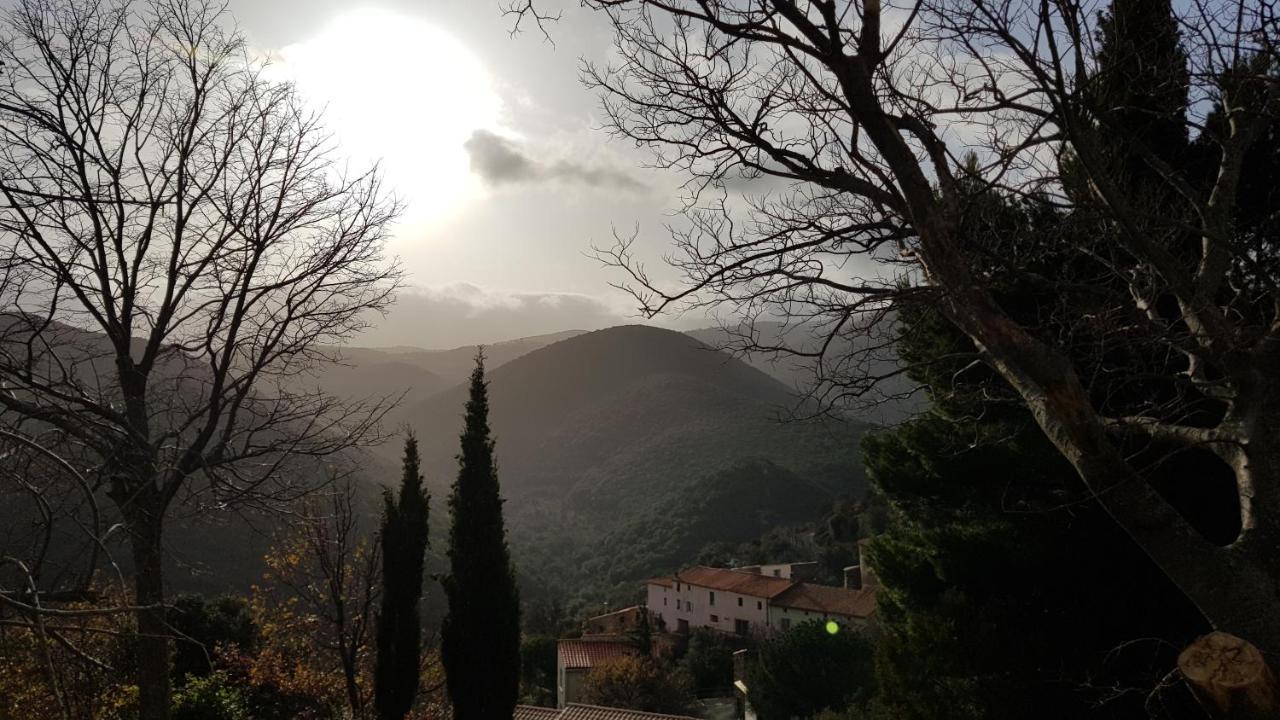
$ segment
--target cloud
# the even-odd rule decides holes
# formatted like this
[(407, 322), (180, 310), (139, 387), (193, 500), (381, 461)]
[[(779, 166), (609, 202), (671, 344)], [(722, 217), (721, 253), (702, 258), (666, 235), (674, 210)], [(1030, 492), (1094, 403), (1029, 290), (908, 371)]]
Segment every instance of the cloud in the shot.
[(374, 326), (356, 338), (352, 344), (376, 347), (402, 345), (429, 348), (447, 348), (501, 341), (567, 330), (590, 330), (636, 322), (623, 308), (616, 308), (599, 298), (583, 294), (548, 292), (514, 292), (484, 289), (466, 282), (437, 288), (415, 288), (401, 291), (394, 306), (385, 318), (371, 318)]
[(495, 185), (552, 180), (635, 191), (644, 190), (646, 186), (623, 171), (613, 168), (589, 165), (565, 159), (544, 162), (532, 158), (513, 141), (482, 129), (477, 129), (463, 145), (470, 158), (471, 170), (486, 182)]

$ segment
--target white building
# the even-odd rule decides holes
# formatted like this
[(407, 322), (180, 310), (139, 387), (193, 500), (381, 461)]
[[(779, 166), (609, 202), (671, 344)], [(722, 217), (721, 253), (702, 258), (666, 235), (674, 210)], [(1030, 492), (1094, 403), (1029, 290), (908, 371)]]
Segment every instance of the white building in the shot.
[(653, 578), (647, 582), (647, 606), (667, 632), (687, 633), (700, 627), (742, 635), (784, 630), (807, 620), (833, 620), (847, 627), (858, 628), (865, 626), (875, 611), (875, 589), (831, 587), (793, 580), (789, 565), (759, 566), (759, 570), (769, 569), (769, 575), (756, 572), (757, 568), (733, 569), (697, 567), (681, 571), (670, 577)]

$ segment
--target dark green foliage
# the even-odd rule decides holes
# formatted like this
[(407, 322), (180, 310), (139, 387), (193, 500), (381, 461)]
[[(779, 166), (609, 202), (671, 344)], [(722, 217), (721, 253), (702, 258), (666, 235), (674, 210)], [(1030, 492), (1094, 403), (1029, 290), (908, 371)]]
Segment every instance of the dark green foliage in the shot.
[(583, 559), (582, 568), (590, 570), (595, 584), (614, 588), (613, 600), (624, 601), (632, 596), (637, 581), (687, 565), (711, 538), (735, 543), (758, 537), (769, 528), (806, 521), (817, 517), (832, 504), (833, 494), (820, 484), (764, 459), (745, 459), (717, 473), (690, 478), (687, 487), (675, 489), (646, 508), (618, 514), (614, 527), (604, 538), (587, 546), (592, 557)]
[(449, 500), (452, 519), (449, 543), (450, 574), (443, 580), (449, 608), (442, 627), (442, 659), (446, 672), (448, 693), (458, 720), (510, 720), (517, 702), (520, 676), (520, 638), (519, 601), (506, 539), (498, 478), (488, 420), (489, 409), (482, 353), (478, 355), (471, 379), (459, 460), (459, 472)]
[(1188, 141), (1185, 118), (1188, 99), (1189, 78), (1186, 55), (1180, 47), (1179, 28), (1169, 0), (1116, 0), (1099, 19), (1099, 50), (1092, 88), (1094, 107), (1102, 108), (1099, 119), (1104, 130), (1102, 138), (1114, 138), (1112, 155), (1119, 163), (1120, 176), (1133, 187), (1141, 186), (1148, 191), (1156, 181), (1156, 176), (1149, 163), (1135, 147), (1137, 143), (1164, 162), (1176, 164), (1184, 160)]
[(176, 686), (184, 683), (187, 677), (205, 677), (213, 671), (212, 660), (218, 646), (230, 646), (243, 651), (249, 649), (253, 643), (256, 631), (245, 600), (239, 597), (225, 596), (210, 599), (197, 595), (181, 595), (174, 600), (167, 614), (167, 620), (174, 630), (177, 637), (175, 642), (172, 673)]
[[(1143, 698), (1124, 696), (1109, 706), (1095, 707), (1103, 688), (1119, 680), (1135, 687), (1153, 687), (1172, 664), (1174, 649), (1204, 629), (1193, 608), (1095, 504), (1073, 496), (1075, 479), (1029, 421), (1020, 426), (985, 424), (982, 431), (992, 433), (979, 443), (956, 422), (935, 417), (912, 422), (893, 435), (867, 440), (868, 466), (899, 514), (892, 528), (871, 545), (872, 562), (885, 589), (880, 596), (877, 672), (883, 704), (894, 718), (926, 720), (999, 717), (1069, 718), (1121, 716)], [(1006, 440), (994, 440), (1003, 429)]]
[[(890, 527), (870, 548), (883, 588), (877, 609), (882, 632), (877, 651), (878, 704), (888, 717), (907, 719), (1145, 717), (1145, 693), (1109, 693), (1113, 687), (1152, 688), (1172, 666), (1176, 649), (1206, 627), (1194, 608), (1100, 508), (1002, 380), (975, 360), (975, 347), (929, 305), (904, 308), (899, 353), (916, 367), (912, 377), (929, 389), (935, 412), (863, 443), (868, 472), (893, 511)], [(966, 243), (984, 248), (982, 268), (1000, 303), (1021, 322), (1075, 354), (1099, 406), (1117, 416), (1179, 409), (1188, 422), (1215, 412), (1200, 396), (1150, 378), (1177, 376), (1165, 349), (1138, 344), (1104, 324), (1089, 322), (1131, 301), (1122, 271), (1132, 261), (1115, 252), (1114, 227), (1093, 216), (1093, 190), (1076, 181), (1069, 153), (1062, 172), (1081, 207), (1067, 218), (978, 188), (961, 231)], [(1186, 130), (1187, 70), (1169, 0), (1117, 0), (1100, 21), (1098, 68), (1086, 90), (1101, 111), (1098, 139), (1131, 202), (1144, 205), (1162, 222), (1177, 223), (1180, 203), (1151, 165), (1151, 156), (1175, 168), (1189, 160)], [(1158, 487), (1170, 471), (1175, 485), (1166, 496), (1212, 536), (1208, 497), (1180, 498), (1190, 460), (1186, 452), (1161, 468), (1151, 449), (1134, 449), (1134, 462), (1148, 471)], [(1196, 250), (1178, 231), (1159, 229), (1175, 252)], [(1072, 287), (1088, 285), (1094, 296), (1079, 295)], [(1228, 522), (1221, 535), (1235, 537)]]
[(422, 588), (424, 555), (428, 544), (429, 499), (419, 469), (419, 458), (416, 439), (411, 432), (406, 439), (403, 462), (403, 473), (397, 499), (389, 490), (384, 490), (384, 512), (381, 532), (382, 554), (382, 603), (377, 619), (375, 682), (375, 706), (381, 720), (400, 720), (412, 707), (419, 683), (421, 643), (421, 618), (419, 610)]
[(644, 655), (652, 655), (653, 649), (653, 630), (651, 624), (651, 618), (647, 609), (642, 606), (637, 627), (631, 634), (631, 638), (636, 648)]
[(857, 633), (845, 629), (830, 634), (823, 623), (815, 619), (762, 641), (747, 668), (746, 679), (749, 701), (761, 720), (788, 720), (794, 717), (809, 718), (825, 710), (839, 711), (863, 702), (875, 693), (872, 644)]
[(541, 598), (526, 601), (522, 609), (522, 630), (528, 635), (544, 635), (554, 637), (567, 637), (577, 626), (573, 618), (570, 618), (563, 604), (555, 597)]
[(695, 692), (731, 689), (733, 681), (733, 654), (738, 648), (732, 637), (700, 627), (691, 634), (686, 651), (680, 662), (682, 668)]
[(522, 639), (520, 648), (521, 660), (521, 703), (550, 707), (554, 707), (556, 702), (557, 662), (557, 640), (555, 636), (541, 635), (527, 635)]
[(731, 567), (812, 559), (818, 562), (818, 573), (813, 581), (829, 585), (842, 585), (843, 569), (858, 562), (857, 540), (882, 531), (885, 525), (885, 510), (874, 494), (863, 501), (856, 501), (846, 498), (836, 500), (826, 515), (809, 522), (773, 527), (757, 537), (738, 543), (720, 541), (704, 546), (696, 556), (696, 564), (718, 567)]
[(184, 687), (174, 693), (171, 703), (171, 720), (251, 720), (249, 705), (242, 691), (222, 673), (215, 673), (202, 677), (192, 677)]
[[(688, 563), (707, 542), (722, 538), (738, 540), (755, 537), (770, 526), (811, 520), (837, 495), (866, 492), (857, 440), (869, 426), (856, 420), (779, 423), (778, 414), (796, 400), (785, 385), (723, 353), (715, 352), (683, 334), (652, 327), (624, 326), (588, 333), (551, 345), (497, 367), (486, 363), (492, 400), (489, 422), (500, 442), (505, 521), (523, 598), (560, 600), (574, 618), (586, 607), (632, 605), (641, 580)], [(411, 411), (429, 479), (453, 464), (458, 410), (465, 400), (465, 386), (436, 395)], [(735, 512), (720, 511), (718, 502), (734, 503)], [(734, 489), (749, 484), (758, 495)]]

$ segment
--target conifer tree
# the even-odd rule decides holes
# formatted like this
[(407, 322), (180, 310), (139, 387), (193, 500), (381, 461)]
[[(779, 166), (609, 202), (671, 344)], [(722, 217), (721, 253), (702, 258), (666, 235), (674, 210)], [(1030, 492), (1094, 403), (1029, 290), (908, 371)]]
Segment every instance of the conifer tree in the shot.
[(1105, 131), (1100, 138), (1113, 142), (1131, 182), (1138, 181), (1140, 176), (1151, 172), (1148, 163), (1132, 146), (1139, 141), (1146, 149), (1165, 162), (1178, 163), (1188, 144), (1186, 117), (1190, 81), (1185, 52), (1181, 49), (1178, 23), (1169, 0), (1115, 0), (1099, 20), (1099, 49), (1094, 91), (1096, 95), (1093, 105), (1100, 108)]
[[(1095, 503), (1078, 489), (1075, 475), (997, 374), (976, 363), (973, 344), (930, 306), (905, 309), (900, 354), (915, 366), (914, 379), (930, 390), (935, 412), (864, 443), (869, 473), (893, 509), (890, 530), (872, 545), (873, 562), (884, 588), (877, 610), (883, 633), (877, 648), (877, 677), (886, 714), (903, 719), (1014, 717), (1069, 718), (1143, 713), (1134, 698), (1100, 697), (1097, 686), (1153, 686), (1174, 661), (1170, 651), (1206, 629), (1197, 611)], [(1186, 124), (1188, 74), (1169, 0), (1116, 0), (1100, 18), (1098, 63), (1090, 87), (1103, 150), (1118, 166), (1125, 190), (1134, 201), (1158, 204), (1171, 222), (1181, 209), (1153, 164), (1175, 169), (1189, 161)], [(978, 187), (965, 235), (974, 245), (1005, 237), (1003, 249), (1036, 272), (1074, 277), (1105, 276), (1107, 263), (1122, 268), (1129, 260), (1107, 252), (1114, 242), (1105, 223), (1091, 222), (1091, 188), (1074, 181), (1069, 152), (1061, 169), (1079, 203), (1073, 216), (1036, 211)], [(1060, 303), (1081, 314), (1089, 301), (1066, 303), (1043, 287), (1002, 276), (997, 262), (992, 268), (995, 294), (1019, 319), (1048, 333), (1063, 334), (1068, 324), (1051, 319)], [(1151, 387), (1116, 381), (1105, 370), (1112, 351), (1097, 359), (1096, 385), (1116, 408), (1152, 401)], [(1145, 347), (1121, 347), (1131, 365), (1158, 366), (1166, 357)], [(1169, 709), (1187, 698), (1162, 697)], [(1171, 403), (1187, 403), (1186, 397), (1159, 398)]]
[(449, 502), (452, 518), (449, 549), (450, 573), (444, 582), (449, 608), (443, 624), (441, 651), (454, 717), (463, 720), (509, 720), (513, 715), (519, 692), (520, 652), (519, 600), (506, 539), (493, 443), (488, 422), (488, 402), (483, 357), (479, 352), (470, 382), (470, 398), (467, 402), (458, 473)]
[(405, 441), (402, 478), (398, 498), (388, 489), (384, 491), (382, 605), (377, 624), (377, 654), (375, 672), (375, 704), (380, 720), (401, 720), (412, 707), (418, 687), (421, 645), (421, 622), (418, 605), (421, 597), (424, 558), (428, 540), (429, 499), (419, 469), (419, 458), (416, 439), (411, 431)]

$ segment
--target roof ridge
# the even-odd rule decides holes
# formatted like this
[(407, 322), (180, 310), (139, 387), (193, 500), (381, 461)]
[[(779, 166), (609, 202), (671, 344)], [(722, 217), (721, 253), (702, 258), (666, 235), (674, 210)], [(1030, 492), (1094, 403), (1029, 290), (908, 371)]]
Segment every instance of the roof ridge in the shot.
[(642, 711), (625, 708), (598, 705), (583, 703), (575, 703), (571, 702), (566, 704), (565, 709), (572, 707), (578, 707), (595, 709), (613, 711), (622, 711), (630, 714), (641, 715), (664, 718), (690, 718), (693, 720), (697, 720), (695, 716), (683, 715), (678, 715), (667, 713), (659, 713), (647, 711)]

